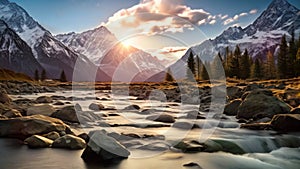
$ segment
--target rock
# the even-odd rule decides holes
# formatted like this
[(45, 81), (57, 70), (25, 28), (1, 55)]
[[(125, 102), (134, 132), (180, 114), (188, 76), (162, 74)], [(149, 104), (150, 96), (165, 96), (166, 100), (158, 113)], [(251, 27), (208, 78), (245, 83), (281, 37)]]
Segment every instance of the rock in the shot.
[(64, 96), (60, 96), (54, 95), (50, 97), (54, 100), (66, 100), (66, 97)]
[(242, 89), (238, 87), (234, 86), (230, 86), (228, 87), (227, 88), (227, 95), (230, 101), (231, 100), (236, 99), (241, 97), (242, 95)]
[(143, 145), (137, 148), (138, 149), (144, 150), (155, 151), (164, 151), (169, 150), (169, 146), (165, 143), (161, 142), (153, 142), (155, 143), (151, 143), (149, 144)]
[(290, 106), (277, 98), (273, 96), (272, 91), (259, 89), (255, 90), (248, 94), (248, 96), (243, 100), (238, 109), (238, 111), (237, 118), (241, 118), (248, 119), (255, 118), (255, 116), (259, 116), (261, 118), (265, 117), (269, 117), (271, 118), (276, 114), (285, 114), (290, 112)]
[(66, 130), (66, 126), (61, 120), (41, 115), (33, 115), (31, 116), (25, 116), (16, 118), (8, 119), (1, 119), (0, 122), (0, 136), (3, 137), (10, 137), (24, 139), (32, 135), (45, 134), (50, 132), (53, 131), (61, 132)]
[(108, 162), (113, 160), (113, 161), (126, 158), (130, 155), (130, 152), (122, 145), (116, 140), (114, 138), (107, 136), (106, 132), (102, 130), (100, 131), (93, 131), (92, 133), (89, 141), (86, 148), (83, 153), (81, 157), (87, 162), (102, 162), (100, 161)]
[(181, 122), (178, 121), (176, 122), (172, 125), (172, 127), (177, 128), (184, 129), (188, 129), (199, 128), (199, 126), (198, 126), (192, 122), (190, 122), (180, 121)]
[(3, 115), (9, 118), (22, 117), (22, 115), (18, 110), (14, 109), (11, 109), (2, 114)]
[(159, 121), (157, 122), (171, 123), (175, 122), (175, 118), (172, 116), (168, 114), (164, 113), (159, 115), (148, 116), (146, 119), (148, 120)]
[(90, 138), (88, 134), (84, 133), (79, 134), (77, 137), (82, 138), (84, 140), (85, 140), (86, 143), (88, 143)]
[(182, 165), (185, 167), (197, 167), (198, 169), (202, 169), (198, 163), (192, 162), (190, 162)]
[(272, 127), (276, 130), (281, 131), (287, 132), (300, 131), (300, 114), (279, 114), (274, 116), (271, 122)]
[(28, 116), (33, 115), (39, 114), (47, 116), (50, 116), (54, 111), (55, 113), (55, 110), (53, 106), (45, 104), (46, 105), (36, 105), (32, 106), (27, 109), (27, 113), (26, 113)]
[(243, 92), (250, 91), (263, 88), (264, 87), (260, 85), (255, 83), (254, 83), (247, 85), (243, 90)]
[(271, 128), (271, 124), (269, 123), (252, 123), (248, 124), (243, 124), (242, 123), (241, 128), (244, 128), (252, 130), (270, 130)]
[(47, 96), (41, 96), (37, 98), (36, 101), (38, 103), (52, 103), (52, 101), (53, 101), (51, 97)]
[(232, 141), (230, 140), (215, 140), (209, 139), (204, 142), (204, 151), (207, 152), (216, 152), (220, 151), (227, 152), (234, 154), (244, 154), (245, 152), (242, 148)]
[(53, 148), (63, 148), (75, 150), (77, 149), (81, 149), (85, 148), (86, 144), (84, 140), (81, 138), (68, 134), (66, 135), (65, 135), (55, 140), (52, 145)]
[(45, 137), (49, 139), (54, 140), (58, 139), (60, 136), (61, 135), (57, 132), (55, 131), (53, 131), (49, 133), (43, 135), (43, 137)]
[(242, 102), (243, 101), (239, 99), (235, 99), (237, 100), (234, 100), (227, 104), (224, 109), (224, 114), (231, 116), (235, 116), (237, 115), (238, 109), (240, 105)]
[(136, 105), (130, 105), (126, 107), (125, 106), (124, 110), (139, 110), (140, 108), (140, 106)]
[(203, 151), (204, 148), (203, 145), (199, 144), (198, 142), (192, 141), (181, 141), (172, 147), (182, 150), (182, 152), (187, 153), (199, 152)]
[(206, 118), (202, 116), (199, 111), (190, 111), (185, 114), (187, 114), (186, 117), (188, 119), (204, 119)]
[(92, 103), (89, 105), (89, 109), (91, 110), (98, 111), (104, 109), (104, 106), (101, 104), (99, 103), (95, 104), (97, 103)]
[(50, 147), (50, 146), (53, 142), (53, 141), (45, 137), (44, 137), (37, 135), (32, 135), (32, 136), (27, 138), (27, 139), (24, 140), (24, 143), (28, 145), (29, 148), (43, 148)]
[(64, 105), (64, 103), (60, 101), (58, 101), (53, 104), (54, 105)]
[(77, 115), (77, 111), (82, 111), (79, 109), (77, 109), (73, 106), (69, 106), (62, 108), (62, 109), (55, 112), (51, 114), (51, 117), (57, 118), (62, 120), (65, 121), (76, 123), (80, 123), (79, 122)]
[(7, 104), (9, 104), (11, 102), (11, 98), (9, 97), (4, 89), (1, 89), (0, 94), (0, 103)]
[(300, 114), (300, 107), (296, 107), (298, 108), (293, 108), (290, 113), (291, 114)]

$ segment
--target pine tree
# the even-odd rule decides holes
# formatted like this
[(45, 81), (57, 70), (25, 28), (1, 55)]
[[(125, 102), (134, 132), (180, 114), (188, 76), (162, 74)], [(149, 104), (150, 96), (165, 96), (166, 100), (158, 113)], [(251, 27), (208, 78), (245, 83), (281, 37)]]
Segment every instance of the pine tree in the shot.
[(255, 60), (254, 64), (252, 68), (251, 77), (254, 78), (261, 79), (262, 77), (262, 69), (261, 64), (259, 60), (260, 59), (255, 59)]
[(276, 77), (276, 71), (277, 73), (276, 68), (274, 55), (270, 52), (272, 51), (268, 51), (267, 55), (267, 59), (264, 69), (264, 75), (266, 79), (275, 79)]
[(244, 53), (241, 58), (240, 61), (240, 74), (239, 72), (240, 76), (238, 76), (242, 79), (246, 79), (250, 77), (250, 69), (251, 71), (249, 56), (247, 49), (245, 49)]
[(171, 72), (170, 68), (168, 68), (168, 69), (165, 76), (165, 81), (169, 82), (173, 82), (174, 80), (174, 79)]
[(34, 78), (37, 82), (39, 79), (39, 73), (37, 69), (36, 69), (34, 74)]
[(202, 65), (201, 74), (201, 79), (204, 80), (209, 80), (209, 77), (208, 70), (210, 70), (210, 67), (208, 62), (205, 62), (203, 66)]
[(195, 77), (195, 64), (194, 57), (192, 52), (191, 51), (187, 61), (187, 80), (193, 80)]
[(43, 81), (47, 78), (45, 69), (43, 69), (41, 75), (41, 80)]
[(299, 47), (297, 52), (295, 66), (295, 73), (296, 77), (300, 76), (300, 47)]
[(60, 81), (63, 82), (67, 82), (66, 76), (64, 70), (62, 70), (60, 77)]
[(224, 75), (224, 74), (223, 61), (222, 57), (220, 53), (218, 53), (217, 57), (216, 55), (212, 63), (211, 68), (212, 72), (211, 77), (213, 79), (219, 79), (223, 77)]
[(199, 56), (197, 54), (196, 57), (196, 76), (197, 80), (200, 80), (201, 78), (201, 71), (202, 63)]
[(289, 42), (288, 53), (287, 58), (288, 56), (287, 61), (287, 69), (288, 67), (289, 71), (287, 71), (287, 77), (289, 78), (297, 76), (295, 74), (296, 69), (295, 71), (295, 66), (297, 51), (297, 49), (295, 41), (295, 36), (294, 31), (292, 31), (291, 38), (291, 40)]
[(234, 54), (232, 54), (232, 52), (229, 53), (228, 60), (227, 59), (228, 64), (227, 69), (227, 73), (229, 77), (235, 77), (239, 78), (239, 61), (241, 54), (240, 49), (237, 44), (235, 51), (234, 50)]
[(282, 78), (286, 78), (287, 72), (288, 72), (287, 61), (288, 48), (287, 46), (286, 37), (287, 36), (283, 35), (280, 46), (278, 57), (278, 66), (277, 64), (278, 68), (278, 77), (282, 79)]

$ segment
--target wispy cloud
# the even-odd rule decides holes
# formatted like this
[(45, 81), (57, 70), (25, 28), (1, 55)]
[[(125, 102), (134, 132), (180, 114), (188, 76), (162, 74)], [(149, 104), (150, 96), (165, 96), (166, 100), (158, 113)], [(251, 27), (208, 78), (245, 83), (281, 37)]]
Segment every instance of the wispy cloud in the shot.
[(193, 9), (183, 4), (183, 0), (143, 0), (138, 4), (126, 9), (119, 10), (112, 16), (108, 20), (104, 25), (117, 25), (123, 28), (131, 28), (137, 29), (143, 32), (148, 32), (149, 34), (153, 34), (167, 32), (181, 32), (184, 28), (188, 28), (192, 29), (193, 25), (199, 26), (205, 24), (213, 24), (216, 22), (213, 16), (208, 12), (203, 9)]
[(258, 12), (257, 11), (256, 9), (253, 9), (248, 12), (250, 13), (244, 12), (243, 12), (239, 14), (237, 14), (232, 17), (229, 17), (228, 19), (228, 14), (226, 18), (227, 18), (223, 23), (223, 25), (227, 25), (233, 23), (233, 22), (237, 22), (240, 18), (246, 16), (250, 14), (254, 14)]
[(185, 47), (177, 46), (173, 47), (175, 46), (171, 47), (164, 47), (160, 52), (160, 54), (164, 54), (175, 53), (185, 51), (189, 48)]

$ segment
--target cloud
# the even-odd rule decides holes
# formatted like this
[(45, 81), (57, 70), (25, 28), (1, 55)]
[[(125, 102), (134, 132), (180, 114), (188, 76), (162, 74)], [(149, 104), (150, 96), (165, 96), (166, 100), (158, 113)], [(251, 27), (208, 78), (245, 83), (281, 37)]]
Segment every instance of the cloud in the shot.
[(237, 14), (232, 17), (228, 18), (228, 15), (226, 15), (225, 14), (224, 19), (227, 18), (223, 23), (223, 25), (227, 25), (233, 23), (233, 22), (237, 22), (240, 18), (246, 16), (250, 14), (254, 14), (258, 11), (255, 9), (253, 9), (248, 12), (250, 13), (244, 12), (243, 12), (239, 14)]
[(164, 47), (160, 52), (160, 54), (164, 54), (175, 53), (185, 51), (188, 49), (187, 47), (177, 46), (173, 47)]
[(143, 30), (142, 32), (148, 32), (149, 34), (153, 34), (167, 32), (181, 32), (185, 28), (192, 29), (194, 25), (198, 26), (204, 24), (213, 24), (216, 22), (215, 17), (217, 16), (213, 16), (208, 12), (203, 9), (193, 9), (185, 5), (182, 0), (142, 0), (140, 3), (131, 7), (126, 9), (122, 9), (113, 14), (104, 25), (109, 27), (114, 25), (115, 28), (120, 27), (124, 28), (123, 31), (127, 28), (132, 28)]
[(212, 20), (208, 23), (211, 25), (214, 25), (216, 22), (216, 20)]
[(248, 12), (251, 14), (256, 14), (257, 13), (257, 9), (253, 9)]

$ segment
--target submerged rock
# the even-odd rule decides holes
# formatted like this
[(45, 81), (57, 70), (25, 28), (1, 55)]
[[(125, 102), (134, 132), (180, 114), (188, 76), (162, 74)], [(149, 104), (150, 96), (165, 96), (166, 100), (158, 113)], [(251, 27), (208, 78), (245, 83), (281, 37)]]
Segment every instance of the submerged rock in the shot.
[(28, 145), (29, 148), (43, 148), (50, 147), (50, 146), (53, 142), (53, 141), (45, 137), (37, 135), (32, 135), (34, 136), (28, 137), (28, 138), (24, 140), (24, 143)]
[(30, 116), (25, 116), (16, 118), (6, 119), (0, 119), (0, 137), (10, 137), (24, 139), (32, 135), (43, 134), (50, 133), (48, 132), (55, 131), (60, 132), (66, 130), (66, 126), (61, 120), (41, 115), (34, 115)]
[(113, 160), (117, 160), (127, 158), (130, 154), (130, 152), (122, 145), (116, 140), (113, 138), (107, 135), (105, 131), (101, 130), (103, 131), (94, 131), (89, 134), (91, 134), (90, 139), (85, 150), (84, 151), (81, 157), (87, 162), (100, 162), (102, 161), (107, 162)]
[(198, 163), (192, 162), (190, 162), (182, 165), (185, 167), (195, 167), (199, 169), (202, 169)]
[(247, 96), (240, 105), (238, 109), (238, 111), (237, 118), (241, 118), (248, 119), (259, 117), (260, 118), (268, 117), (272, 118), (275, 114), (285, 114), (290, 112), (290, 106), (277, 98), (273, 96), (272, 91), (268, 90), (266, 90), (259, 89), (253, 91), (247, 95)]
[(104, 109), (104, 106), (101, 104), (99, 103), (95, 104), (97, 103), (92, 103), (89, 105), (89, 109), (91, 110), (98, 111)]
[(158, 121), (158, 122), (171, 123), (175, 122), (175, 118), (172, 116), (168, 114), (165, 114), (164, 112), (164, 114), (149, 116), (145, 119), (149, 120)]
[(66, 135), (65, 135), (55, 140), (52, 145), (53, 148), (63, 148), (75, 150), (77, 149), (81, 149), (85, 148), (86, 145), (85, 140), (81, 139), (83, 138), (78, 137), (68, 134)]
[(136, 105), (130, 105), (126, 107), (125, 106), (124, 110), (139, 110), (140, 108), (140, 106)]

